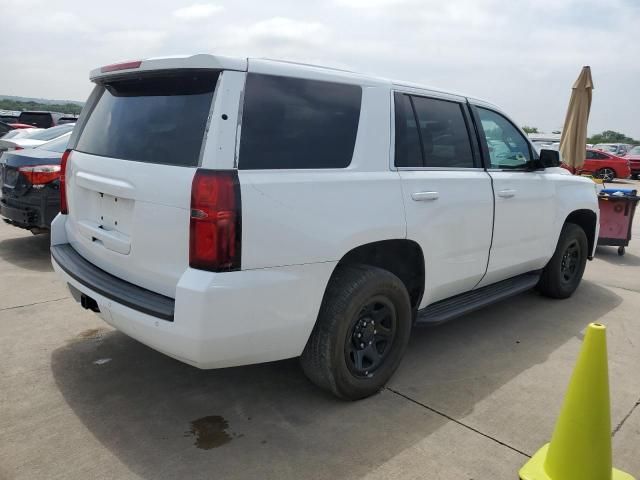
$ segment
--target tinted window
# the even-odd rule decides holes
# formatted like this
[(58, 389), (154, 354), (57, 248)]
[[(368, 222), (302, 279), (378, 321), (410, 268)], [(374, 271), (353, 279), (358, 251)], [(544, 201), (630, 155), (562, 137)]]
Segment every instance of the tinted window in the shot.
[(596, 152), (593, 153), (593, 158), (595, 159), (602, 160), (610, 158), (606, 155), (602, 153)]
[(90, 114), (75, 146), (76, 150), (91, 154), (140, 162), (186, 166), (197, 166), (207, 120), (218, 75), (216, 72), (192, 72), (167, 75), (127, 78), (110, 82), (104, 85), (104, 90)]
[(247, 78), (244, 103), (239, 158), (239, 169), (297, 169), (320, 168), (344, 168), (350, 164), (356, 139), (361, 101), (361, 88), (357, 86), (317, 81), (265, 75), (249, 74)]
[(415, 117), (409, 96), (399, 93), (394, 93), (395, 113), (395, 166), (400, 167), (423, 167), (423, 162), (419, 134)]
[(47, 112), (23, 112), (19, 115), (18, 123), (29, 124), (41, 128), (48, 128), (53, 126), (53, 122), (52, 115)]
[(586, 153), (586, 159), (591, 159), (595, 158), (594, 153), (594, 152), (587, 150)]
[(490, 164), (491, 168), (507, 169), (522, 169), (531, 159), (531, 154), (528, 143), (524, 137), (511, 122), (501, 115), (495, 112), (481, 108), (477, 108), (483, 130), (488, 146), (490, 158)]
[(49, 128), (43, 131), (38, 132), (29, 136), (28, 138), (34, 140), (39, 140), (48, 141), (58, 137), (64, 134), (72, 131), (75, 125), (73, 124), (66, 124), (68, 125), (63, 125)]
[(474, 167), (473, 157), (467, 129), (464, 118), (461, 104), (455, 102), (412, 96), (413, 101), (419, 125), (419, 129), (423, 147), (425, 167), (460, 168), (467, 168)]

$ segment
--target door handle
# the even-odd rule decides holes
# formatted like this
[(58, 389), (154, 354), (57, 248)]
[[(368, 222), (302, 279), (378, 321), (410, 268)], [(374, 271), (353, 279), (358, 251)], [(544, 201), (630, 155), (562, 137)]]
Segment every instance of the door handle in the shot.
[(511, 198), (515, 196), (516, 194), (516, 190), (512, 189), (507, 189), (499, 191), (498, 191), (497, 195), (500, 197), (505, 198)]
[(435, 200), (439, 198), (439, 193), (434, 191), (427, 191), (423, 192), (415, 192), (411, 194), (412, 199), (415, 201), (430, 201)]

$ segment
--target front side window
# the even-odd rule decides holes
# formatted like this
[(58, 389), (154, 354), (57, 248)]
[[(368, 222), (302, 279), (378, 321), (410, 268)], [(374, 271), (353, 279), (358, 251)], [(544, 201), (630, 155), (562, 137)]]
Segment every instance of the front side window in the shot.
[(489, 152), (490, 160), (490, 168), (499, 169), (524, 169), (532, 159), (529, 145), (524, 137), (511, 122), (501, 115), (493, 111), (482, 108), (477, 108), (478, 113), (484, 136), (485, 136)]
[(312, 80), (257, 74), (248, 74), (246, 84), (241, 131), (238, 169), (292, 169), (345, 168), (351, 163), (357, 134), (361, 104), (362, 90), (359, 86)]

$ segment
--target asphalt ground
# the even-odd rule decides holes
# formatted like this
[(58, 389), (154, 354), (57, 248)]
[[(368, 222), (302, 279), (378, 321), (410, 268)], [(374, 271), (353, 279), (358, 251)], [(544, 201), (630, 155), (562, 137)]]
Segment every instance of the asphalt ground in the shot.
[(356, 403), (341, 402), (312, 386), (303, 375), (296, 359), (230, 369), (202, 371), (169, 358), (108, 327), (93, 314), (80, 308), (53, 272), (49, 260), (48, 235), (34, 235), (0, 223), (0, 479), (171, 479), (176, 478), (255, 479), (516, 479), (519, 468), (549, 439), (588, 323), (599, 322), (608, 326), (608, 341), (614, 466), (640, 477), (640, 219), (625, 257), (619, 257), (613, 247), (598, 247), (597, 258), (588, 264), (584, 280), (574, 297), (562, 301), (547, 299), (532, 291), (437, 327), (416, 329), (402, 365), (386, 389), (374, 397)]

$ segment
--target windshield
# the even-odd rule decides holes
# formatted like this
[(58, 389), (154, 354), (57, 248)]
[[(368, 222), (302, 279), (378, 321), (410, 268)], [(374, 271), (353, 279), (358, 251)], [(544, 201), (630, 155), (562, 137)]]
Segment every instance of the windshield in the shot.
[(616, 152), (617, 150), (617, 146), (613, 145), (605, 144), (598, 144), (600, 145), (596, 145), (595, 148), (603, 151), (610, 152)]
[(634, 146), (633, 149), (632, 147), (628, 153), (630, 155), (640, 155), (640, 146)]
[(27, 137), (32, 140), (39, 140), (48, 141), (56, 138), (64, 134), (72, 131), (75, 124), (67, 124), (53, 127), (52, 127), (40, 132), (34, 134)]
[(49, 151), (55, 152), (62, 153), (66, 150), (68, 142), (70, 138), (71, 133), (69, 132), (53, 140), (36, 147), (37, 148)]

